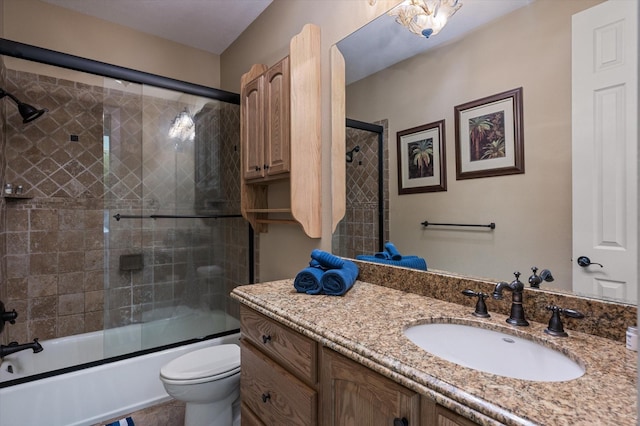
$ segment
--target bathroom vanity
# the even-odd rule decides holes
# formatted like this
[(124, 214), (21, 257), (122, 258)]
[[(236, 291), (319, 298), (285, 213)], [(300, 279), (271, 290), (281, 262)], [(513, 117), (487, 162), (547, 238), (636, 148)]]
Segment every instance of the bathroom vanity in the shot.
[[(627, 350), (623, 342), (571, 330), (569, 320), (564, 322), (570, 337), (558, 338), (544, 334), (546, 323), (531, 321), (530, 327), (515, 327), (506, 323), (506, 315), (492, 311), (493, 304), (489, 304), (490, 318), (477, 318), (472, 315), (474, 305), (462, 294), (458, 303), (361, 281), (342, 297), (305, 295), (295, 292), (292, 279), (235, 288), (231, 296), (241, 302), (242, 362), (241, 388), (243, 424), (255, 425), (290, 424), (293, 418), (298, 425), (370, 424), (377, 425), (496, 425), (568, 424), (635, 425), (637, 420), (637, 353)], [(514, 379), (467, 368), (432, 355), (412, 343), (403, 333), (408, 326), (430, 322), (463, 323), (501, 331), (531, 340), (561, 352), (582, 366), (586, 373), (577, 379), (560, 382), (545, 382)]]

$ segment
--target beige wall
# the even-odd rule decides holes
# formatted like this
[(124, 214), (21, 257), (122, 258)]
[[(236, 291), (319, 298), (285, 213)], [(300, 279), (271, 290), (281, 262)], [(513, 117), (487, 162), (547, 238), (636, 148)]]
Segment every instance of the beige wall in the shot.
[(2, 37), (8, 39), (103, 62), (215, 88), (220, 88), (220, 56), (211, 53), (138, 32), (128, 28), (36, 0), (4, 0)]
[[(428, 267), (511, 281), (513, 271), (519, 270), (527, 278), (532, 266), (551, 269), (556, 279), (553, 286), (571, 289), (571, 15), (600, 1), (559, 2), (552, 0), (538, 0), (462, 40), (406, 61), (351, 85), (347, 93), (347, 117), (371, 122), (388, 117), (392, 148), (390, 152), (390, 237), (403, 252), (422, 255), (427, 259)], [(454, 106), (518, 87), (523, 87), (524, 113), (525, 174), (456, 181)], [(447, 192), (398, 196), (396, 132), (442, 119), (446, 119)], [(449, 223), (496, 223), (495, 232), (477, 232), (431, 228), (424, 230), (420, 224), (424, 220)], [(381, 100), (395, 99), (393, 103)]]
[(330, 135), (330, 68), (329, 50), (331, 46), (358, 28), (393, 6), (399, 0), (378, 0), (375, 6), (371, 7), (368, 0), (331, 1), (323, 0), (275, 0), (242, 35), (221, 55), (221, 89), (238, 92), (241, 75), (249, 70), (252, 64), (257, 63), (271, 65), (288, 54), (289, 40), (301, 30), (304, 24), (311, 23), (320, 25), (322, 34), (322, 120), (322, 193), (322, 213), (323, 230), (321, 239), (311, 239), (305, 236), (301, 228), (289, 225), (269, 225), (269, 232), (260, 236), (259, 254), (260, 258), (260, 279), (264, 281), (292, 277), (309, 262), (309, 255), (312, 249), (317, 248), (331, 251), (331, 204), (332, 200), (329, 163), (331, 146)]

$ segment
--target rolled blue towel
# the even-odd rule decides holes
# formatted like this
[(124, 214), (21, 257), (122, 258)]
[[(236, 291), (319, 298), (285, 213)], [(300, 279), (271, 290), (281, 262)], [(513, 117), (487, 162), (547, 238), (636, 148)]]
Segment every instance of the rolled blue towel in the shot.
[(353, 286), (359, 274), (359, 270), (356, 264), (348, 260), (344, 260), (343, 268), (337, 269), (331, 269), (325, 272), (321, 279), (321, 284), (322, 290), (325, 294), (339, 296), (344, 294)]
[(390, 242), (386, 242), (384, 246), (385, 246), (385, 250), (389, 253), (391, 259), (394, 260), (401, 260), (402, 256), (393, 243)]
[(327, 269), (338, 269), (343, 267), (344, 261), (343, 259), (330, 253), (320, 250), (314, 249), (311, 254), (311, 258), (319, 263), (323, 267)]
[(310, 266), (301, 270), (296, 276), (294, 280), (294, 287), (298, 292), (313, 295), (318, 294), (322, 291), (321, 280), (325, 271), (323, 268), (316, 266)]
[(381, 252), (379, 252), (375, 253), (374, 257), (381, 259), (389, 259), (391, 258), (389, 253), (385, 251)]

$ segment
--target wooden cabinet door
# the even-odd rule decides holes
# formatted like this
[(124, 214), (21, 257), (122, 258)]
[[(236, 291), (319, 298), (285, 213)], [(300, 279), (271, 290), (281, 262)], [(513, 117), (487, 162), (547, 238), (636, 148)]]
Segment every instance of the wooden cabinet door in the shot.
[(289, 58), (286, 57), (267, 71), (265, 77), (265, 132), (265, 174), (269, 176), (289, 172), (290, 168), (290, 89), (289, 66)]
[(241, 344), (241, 353), (242, 361), (240, 386), (242, 403), (256, 415), (264, 425), (269, 426), (294, 425), (299, 426), (315, 426), (317, 422), (317, 393), (249, 343), (242, 339)]
[(395, 419), (406, 419), (408, 426), (420, 426), (420, 395), (329, 349), (323, 347), (321, 363), (322, 377), (321, 383), (322, 395), (322, 424), (326, 426), (393, 426)]
[(246, 84), (242, 89), (241, 97), (242, 95), (241, 105), (243, 112), (243, 122), (241, 126), (241, 131), (243, 132), (242, 161), (243, 174), (245, 179), (254, 179), (264, 177), (264, 111), (264, 83), (265, 77), (263, 75)]

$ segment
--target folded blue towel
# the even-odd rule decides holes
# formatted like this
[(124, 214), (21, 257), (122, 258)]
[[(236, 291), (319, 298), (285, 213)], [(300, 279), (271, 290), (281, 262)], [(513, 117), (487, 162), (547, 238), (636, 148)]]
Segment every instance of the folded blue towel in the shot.
[(384, 259), (379, 258), (374, 255), (357, 255), (355, 259), (371, 262), (390, 265), (403, 267), (421, 270), (427, 270), (427, 266), (426, 262), (423, 258), (416, 256), (402, 256), (402, 260)]
[(130, 417), (126, 417), (128, 418), (123, 419), (110, 423), (104, 426), (135, 426), (132, 418)]
[(354, 284), (359, 274), (359, 270), (356, 264), (349, 260), (345, 260), (341, 269), (330, 269), (324, 273), (321, 279), (321, 284), (322, 290), (325, 294), (339, 296), (345, 294)]
[(382, 251), (384, 252), (379, 252), (375, 253), (374, 257), (381, 259), (389, 259), (391, 258), (390, 254), (386, 251)]
[(394, 260), (400, 260), (403, 258), (393, 243), (389, 242), (386, 242), (384, 246), (385, 246), (385, 250), (389, 253), (391, 259)]
[(344, 261), (343, 259), (339, 257), (325, 251), (314, 249), (311, 254), (311, 258), (319, 263), (323, 267), (327, 269), (338, 269), (343, 267)]
[(310, 266), (303, 269), (297, 274), (294, 280), (294, 286), (297, 291), (301, 293), (314, 294), (319, 294), (322, 290), (321, 284), (320, 282), (325, 270), (319, 266), (318, 262), (310, 261)]

